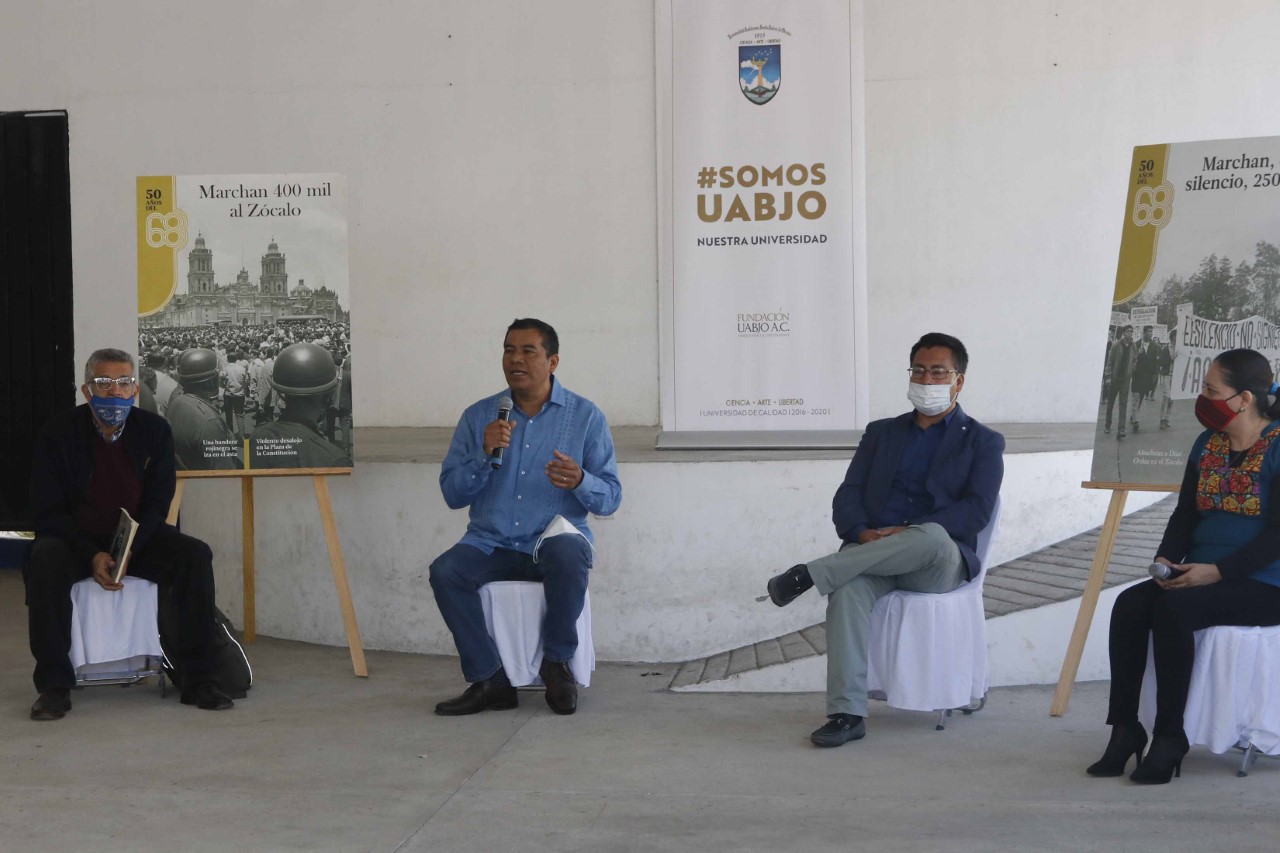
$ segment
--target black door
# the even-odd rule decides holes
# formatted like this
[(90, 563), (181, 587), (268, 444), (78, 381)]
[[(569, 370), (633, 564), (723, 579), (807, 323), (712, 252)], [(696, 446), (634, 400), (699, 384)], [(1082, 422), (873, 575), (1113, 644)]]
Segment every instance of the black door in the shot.
[(31, 529), (27, 492), (34, 435), (41, 425), (55, 414), (75, 405), (77, 385), (74, 366), (68, 128), (66, 111), (0, 112), (0, 372), (0, 530)]

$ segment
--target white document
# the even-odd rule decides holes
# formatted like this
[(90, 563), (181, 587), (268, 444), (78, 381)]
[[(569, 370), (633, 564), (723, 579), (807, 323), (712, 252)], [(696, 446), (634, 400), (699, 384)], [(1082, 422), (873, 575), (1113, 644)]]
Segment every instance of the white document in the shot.
[(561, 515), (557, 514), (544, 530), (535, 544), (533, 554), (534, 562), (538, 562), (538, 553), (544, 541), (549, 538), (562, 535), (577, 535), (582, 537), (594, 551), (590, 541), (580, 530)]

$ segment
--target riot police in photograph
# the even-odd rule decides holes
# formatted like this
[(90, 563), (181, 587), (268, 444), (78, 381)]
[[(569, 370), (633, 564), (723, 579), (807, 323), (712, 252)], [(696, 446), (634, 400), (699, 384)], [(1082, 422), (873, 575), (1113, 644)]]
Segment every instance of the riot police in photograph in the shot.
[(276, 359), (268, 382), (283, 404), (283, 411), (277, 419), (256, 429), (250, 437), (251, 468), (350, 468), (353, 464), (350, 455), (324, 437), (320, 431), (320, 421), (326, 414), (335, 389), (339, 383), (339, 370), (331, 354), (321, 346), (309, 343), (295, 343), (282, 350)]
[(177, 378), (181, 393), (170, 401), (167, 414), (174, 436), (177, 465), (180, 470), (235, 470), (243, 467), (238, 450), (232, 454), (226, 442), (233, 440), (234, 436), (214, 402), (219, 391), (219, 375), (216, 353), (206, 348), (187, 349), (177, 360)]
[(325, 435), (333, 443), (350, 453), (354, 445), (352, 431), (353, 431), (351, 378), (351, 353), (334, 353), (334, 358), (339, 368), (339, 383), (333, 390), (325, 420)]

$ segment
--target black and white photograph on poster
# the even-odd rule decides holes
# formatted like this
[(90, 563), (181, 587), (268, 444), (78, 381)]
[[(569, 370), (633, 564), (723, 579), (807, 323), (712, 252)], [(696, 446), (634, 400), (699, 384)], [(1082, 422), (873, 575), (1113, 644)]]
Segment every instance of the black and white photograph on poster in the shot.
[[(1232, 348), (1253, 348), (1267, 357), (1276, 371), (1280, 366), (1280, 137), (1147, 146), (1136, 150), (1131, 186), (1143, 182), (1141, 166), (1148, 165), (1144, 185), (1153, 191), (1130, 193), (1116, 292), (1105, 349), (1102, 389), (1096, 426), (1092, 477), (1093, 481), (1176, 486), (1182, 480), (1189, 450), (1204, 428), (1195, 415), (1195, 398), (1200, 394), (1205, 372), (1216, 356)], [(1153, 233), (1145, 245), (1140, 226)]]
[(185, 224), (185, 242), (176, 234), (171, 240), (176, 268), (167, 295), (152, 301), (159, 308), (146, 312), (146, 293), (162, 292), (168, 261), (144, 264), (141, 256), (151, 248), (139, 241), (139, 351), (142, 405), (166, 417), (173, 429), (178, 470), (215, 470), (353, 467), (352, 346), (344, 182), (341, 175), (291, 175), (141, 177), (139, 204), (147, 197), (142, 182), (170, 182), (172, 225)]

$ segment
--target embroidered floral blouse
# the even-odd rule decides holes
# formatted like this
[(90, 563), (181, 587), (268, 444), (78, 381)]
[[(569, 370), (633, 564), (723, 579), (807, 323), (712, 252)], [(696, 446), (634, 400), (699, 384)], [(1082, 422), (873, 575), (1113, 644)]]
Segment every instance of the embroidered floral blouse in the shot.
[(1259, 440), (1242, 454), (1232, 452), (1225, 432), (1204, 431), (1193, 445), (1178, 500), (1157, 555), (1178, 563), (1191, 562), (1216, 564), (1224, 579), (1251, 578), (1280, 586), (1280, 481), (1280, 421), (1265, 427)]

